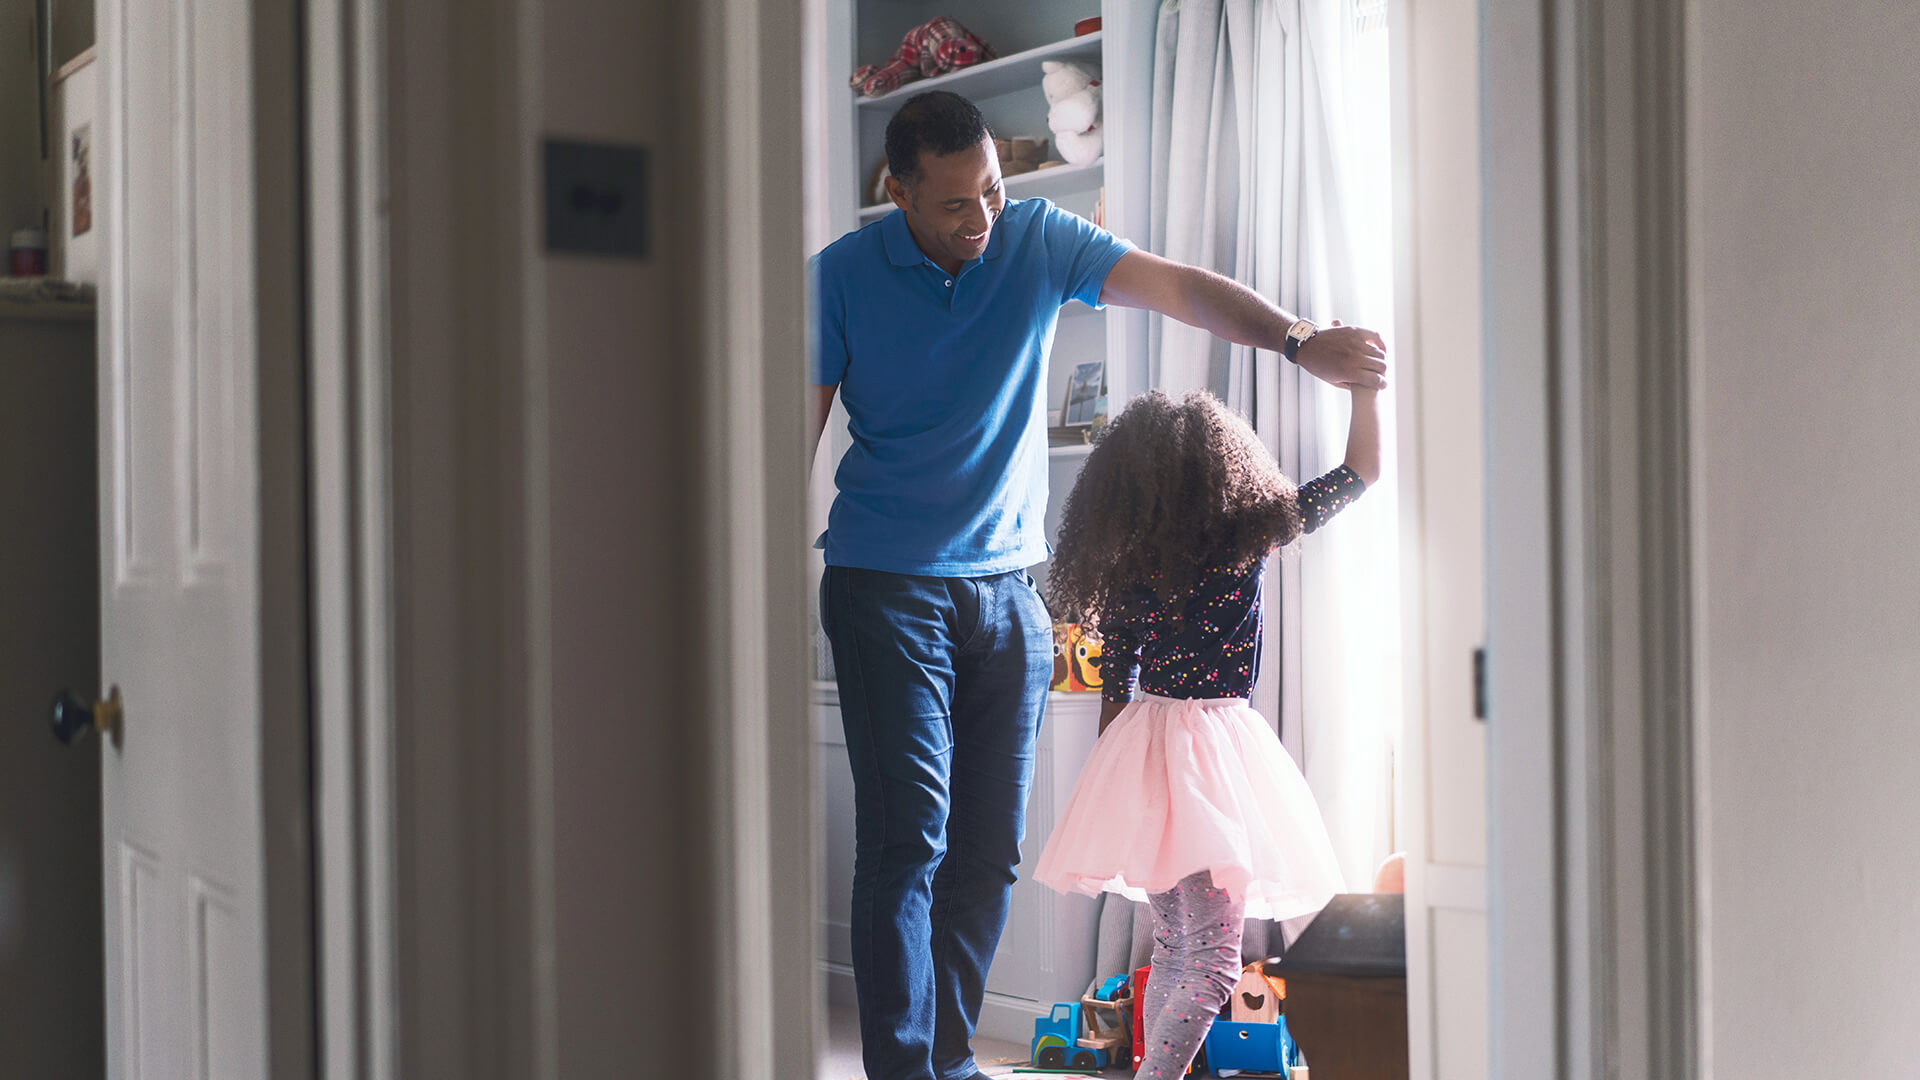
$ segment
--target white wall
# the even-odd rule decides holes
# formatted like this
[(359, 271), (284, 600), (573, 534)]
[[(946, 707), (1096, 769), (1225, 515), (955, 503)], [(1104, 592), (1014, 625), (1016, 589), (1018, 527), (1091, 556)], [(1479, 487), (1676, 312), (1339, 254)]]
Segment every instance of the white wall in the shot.
[(690, 1064), (712, 1058), (695, 1011), (705, 983), (676, 981), (667, 972), (698, 961), (694, 943), (707, 940), (714, 915), (697, 841), (703, 721), (694, 712), (697, 656), (691, 647), (695, 569), (691, 530), (658, 527), (697, 514), (687, 487), (700, 432), (695, 425), (689, 286), (706, 267), (690, 260), (670, 207), (688, 205), (685, 132), (675, 125), (673, 78), (698, 68), (673, 54), (688, 38), (665, 5), (572, 0), (539, 4), (538, 131), (543, 135), (646, 145), (651, 152), (653, 255), (644, 261), (563, 255), (543, 257), (535, 347), (546, 354), (547, 491), (552, 720), (557, 1075), (582, 1078), (627, 1076), (666, 1032), (686, 1032), (689, 1043), (663, 1055)]
[(1920, 818), (1920, 516), (1913, 503), (1913, 463), (1920, 454), (1920, 160), (1920, 6), (1909, 0), (1867, 0), (1837, 8), (1785, 0), (1697, 0), (1692, 48), (1691, 201), (1697, 344), (1697, 483), (1703, 711), (1708, 1025), (1715, 1076), (1911, 1077), (1920, 1066), (1920, 864), (1911, 835)]

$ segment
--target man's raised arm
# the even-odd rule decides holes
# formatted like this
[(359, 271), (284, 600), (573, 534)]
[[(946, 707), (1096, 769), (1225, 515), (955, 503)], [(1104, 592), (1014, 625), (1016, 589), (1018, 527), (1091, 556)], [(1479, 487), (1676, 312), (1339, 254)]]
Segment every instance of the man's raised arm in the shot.
[[(1288, 330), (1301, 322), (1246, 286), (1217, 273), (1136, 250), (1123, 255), (1108, 273), (1100, 298), (1103, 303), (1153, 310), (1231, 342), (1286, 354)], [(1376, 332), (1357, 327), (1337, 326), (1313, 331), (1292, 356), (1302, 369), (1330, 384), (1367, 389), (1385, 388), (1385, 343)]]

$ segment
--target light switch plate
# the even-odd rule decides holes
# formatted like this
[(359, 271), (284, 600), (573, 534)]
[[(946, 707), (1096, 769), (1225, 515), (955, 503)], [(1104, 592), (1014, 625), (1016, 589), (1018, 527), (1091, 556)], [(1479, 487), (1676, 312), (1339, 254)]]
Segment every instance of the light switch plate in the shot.
[(649, 255), (649, 211), (648, 154), (644, 146), (547, 139), (545, 146), (546, 249), (551, 253), (573, 253), (644, 259)]

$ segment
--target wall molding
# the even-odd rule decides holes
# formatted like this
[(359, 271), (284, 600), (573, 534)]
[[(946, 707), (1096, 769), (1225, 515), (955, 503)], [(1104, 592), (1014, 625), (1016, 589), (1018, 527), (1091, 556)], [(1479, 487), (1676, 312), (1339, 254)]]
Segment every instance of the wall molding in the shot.
[(1503, 569), (1490, 583), (1494, 840), (1492, 854), (1493, 1062), (1495, 1077), (1694, 1077), (1700, 1044), (1695, 858), (1684, 128), (1685, 8), (1642, 0), (1488, 0), (1482, 11), (1489, 49), (1482, 103), (1487, 129), (1490, 565)]

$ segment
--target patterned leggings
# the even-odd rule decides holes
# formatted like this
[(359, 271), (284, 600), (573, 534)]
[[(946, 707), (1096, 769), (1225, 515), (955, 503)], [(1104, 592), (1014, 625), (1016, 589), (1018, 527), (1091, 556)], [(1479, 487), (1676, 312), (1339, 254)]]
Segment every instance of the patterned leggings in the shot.
[(1202, 871), (1183, 879), (1171, 891), (1150, 895), (1155, 925), (1155, 942), (1142, 1017), (1145, 1053), (1134, 1080), (1173, 1080), (1184, 1075), (1217, 1015), (1227, 1003), (1241, 975), (1240, 954), (1245, 904), (1213, 886), (1209, 871)]

